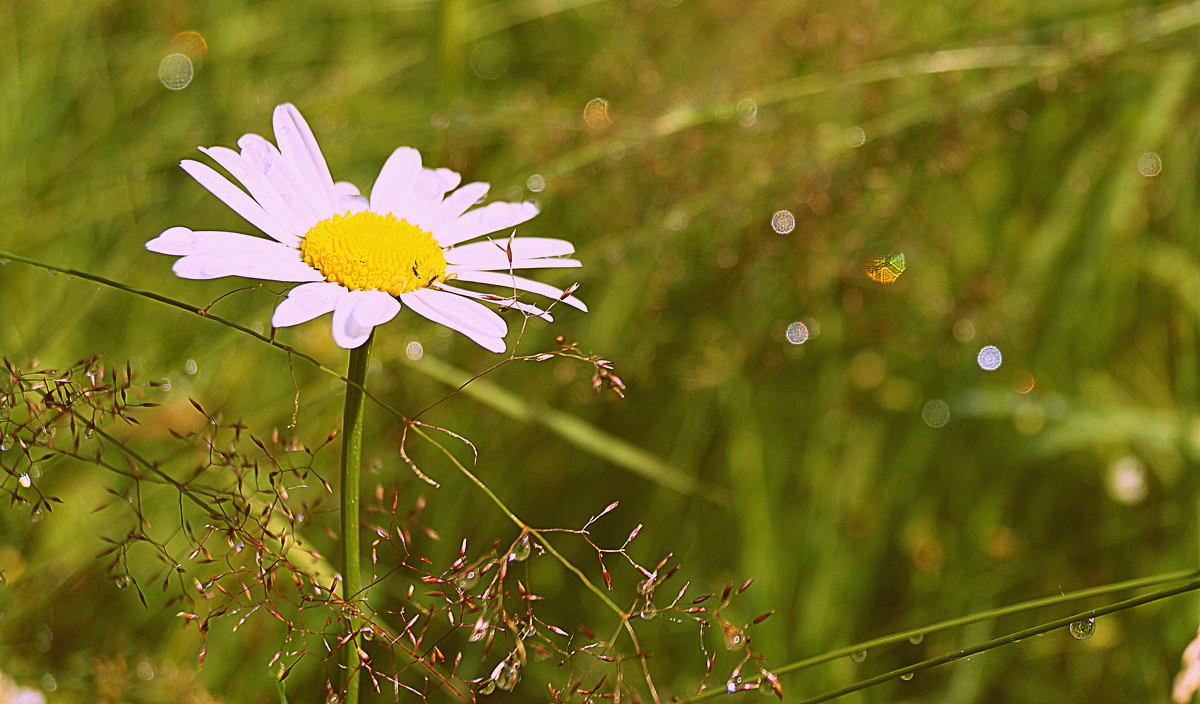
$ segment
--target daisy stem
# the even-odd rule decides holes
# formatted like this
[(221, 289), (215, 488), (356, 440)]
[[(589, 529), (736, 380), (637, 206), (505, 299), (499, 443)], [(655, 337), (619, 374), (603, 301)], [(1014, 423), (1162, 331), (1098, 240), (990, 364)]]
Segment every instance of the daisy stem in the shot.
[[(350, 351), (347, 378), (343, 423), (341, 482), (342, 566), (342, 594), (344, 602), (360, 599), (365, 608), (365, 597), (360, 593), (362, 589), (360, 555), (359, 512), (361, 456), (365, 402), (364, 390), (373, 333), (364, 344)], [(343, 702), (347, 704), (357, 704), (359, 699), (360, 661), (357, 635), (343, 646), (343, 662), (346, 672), (345, 695)], [(361, 618), (350, 615), (350, 632), (355, 632), (361, 627)]]

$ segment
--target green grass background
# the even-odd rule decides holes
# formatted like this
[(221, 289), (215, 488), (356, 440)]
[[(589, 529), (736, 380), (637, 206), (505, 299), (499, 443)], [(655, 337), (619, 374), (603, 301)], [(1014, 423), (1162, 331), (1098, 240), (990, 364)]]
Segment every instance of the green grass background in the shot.
[[(520, 234), (569, 238), (586, 266), (541, 277), (564, 286), (577, 280), (591, 313), (563, 311), (553, 326), (532, 320), (520, 350), (551, 350), (557, 333), (615, 361), (629, 398), (593, 393), (586, 367), (565, 361), (508, 364), (424, 417), (470, 438), (479, 449), (478, 475), (533, 526), (578, 527), (613, 500), (622, 505), (593, 528), (597, 542), (615, 547), (636, 524), (646, 524), (629, 553), (645, 565), (672, 551), (699, 593), (755, 577), (729, 614), (741, 623), (771, 608), (778, 613), (751, 633), (772, 667), (846, 644), (1013, 602), (1196, 565), (1200, 413), (1199, 3), (1005, 0), (987, 3), (583, 0), (294, 2), (0, 2), (0, 247), (205, 306), (242, 281), (184, 282), (142, 244), (170, 226), (251, 231), (176, 166), (199, 145), (231, 145), (245, 131), (269, 135), (271, 108), (293, 101), (312, 124), (335, 176), (368, 189), (388, 153), (403, 144), (492, 187), (492, 199), (536, 198), (543, 211)], [(63, 462), (47, 468), (43, 486), (66, 503), (37, 525), (20, 505), (0, 508), (0, 672), (35, 686), (55, 682), (50, 702), (276, 701), (268, 662), (280, 635), (268, 618), (214, 627), (204, 668), (196, 673), (197, 636), (170, 613), (114, 587), (96, 553), (130, 528), (123, 513), (93, 510), (123, 480), (93, 467)], [(195, 465), (164, 428), (195, 429), (188, 397), (264, 436), (290, 422), (295, 391), (287, 356), (225, 328), (141, 298), (14, 263), (0, 269), (0, 352), (19, 366), (62, 366), (91, 353), (172, 384), (133, 441), (145, 455)], [(1163, 702), (1199, 614), (1190, 596), (1103, 618), (1087, 643), (1054, 633), (847, 697), (848, 702)], [(419, 548), (445, 566), (466, 537), (476, 546), (516, 538), (514, 526), (435, 452), (415, 446), (414, 458), (443, 488), (418, 483), (397, 455), (398, 424), (376, 412), (365, 453), (379, 464), (364, 480), (429, 502), (422, 518), (444, 538)], [(444, 397), (456, 370), (483, 371), (495, 357), (406, 312), (377, 333), (370, 387), (410, 414)], [(789, 702), (1077, 609), (986, 622), (783, 678)], [(661, 619), (643, 626), (662, 693), (682, 696), (696, 687), (704, 657), (695, 628)], [(610, 632), (614, 620), (558, 566), (537, 558), (539, 614), (564, 627)], [(298, 363), (299, 434), (313, 444), (339, 425), (338, 384)], [(175, 33), (199, 31), (209, 46), (187, 88), (167, 91), (155, 75)], [(249, 326), (268, 324), (275, 296), (254, 289), (224, 298), (213, 311)], [(324, 319), (277, 335), (340, 370), (345, 364)], [(1145, 472), (1148, 496), (1129, 506), (1106, 489), (1114, 463), (1131, 456)], [(905, 253), (908, 269), (890, 286), (868, 279), (862, 261), (880, 249)], [(288, 679), (291, 702), (321, 701), (325, 669), (314, 661)], [(507, 701), (541, 701), (562, 671), (532, 670)], [(950, 404), (951, 422), (939, 429), (922, 422), (922, 407), (935, 398)], [(784, 339), (789, 322), (816, 320), (820, 335), (799, 346)], [(605, 98), (612, 124), (597, 130), (583, 122), (586, 103)], [(177, 501), (160, 487), (153, 524), (168, 533)], [(556, 541), (599, 584), (599, 571), (581, 542)], [(983, 372), (974, 357), (988, 343), (1005, 354), (1000, 370)], [(770, 220), (779, 209), (795, 214), (795, 230), (777, 235)], [(1161, 156), (1162, 173), (1146, 178), (1137, 165), (1147, 151)], [(152, 586), (156, 563), (145, 553), (132, 566)], [(403, 350), (417, 339), (427, 357), (411, 363)], [(637, 576), (614, 565), (621, 595)], [(674, 471), (709, 489), (681, 492)], [(404, 593), (400, 582), (376, 589), (379, 600)], [(1014, 391), (1024, 371), (1037, 381), (1032, 393)], [(317, 454), (334, 478), (335, 451)], [(472, 655), (463, 673), (491, 667)]]

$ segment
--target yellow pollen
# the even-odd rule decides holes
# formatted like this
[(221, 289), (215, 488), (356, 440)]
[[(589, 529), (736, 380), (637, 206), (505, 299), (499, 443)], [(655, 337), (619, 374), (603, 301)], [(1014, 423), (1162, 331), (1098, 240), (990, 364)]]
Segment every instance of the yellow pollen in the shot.
[(327, 281), (339, 283), (352, 290), (382, 290), (394, 295), (414, 291), (446, 278), (446, 262), (443, 252), (432, 235), (416, 226), (393, 216), (365, 211), (335, 215), (317, 223), (305, 235), (300, 245), (303, 260), (325, 275)]

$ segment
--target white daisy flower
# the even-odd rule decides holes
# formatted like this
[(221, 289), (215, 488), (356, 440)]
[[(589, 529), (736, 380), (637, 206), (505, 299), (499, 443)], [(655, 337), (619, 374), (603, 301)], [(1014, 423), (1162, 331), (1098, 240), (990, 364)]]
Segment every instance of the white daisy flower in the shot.
[[(560, 239), (509, 236), (512, 228), (539, 213), (531, 203), (496, 202), (471, 209), (489, 190), (485, 182), (459, 186), (461, 177), (449, 169), (423, 169), (419, 152), (405, 146), (392, 152), (367, 198), (351, 183), (334, 181), (311, 130), (294, 105), (284, 104), (275, 108), (273, 122), (278, 147), (260, 136), (248, 133), (237, 142), (241, 152), (222, 147), (200, 148), (239, 182), (244, 191), (212, 168), (195, 160), (182, 160), (181, 167), (198, 182), (271, 239), (230, 232), (169, 228), (145, 245), (151, 251), (181, 257), (172, 268), (182, 278), (207, 279), (234, 276), (299, 283), (277, 307), (271, 320), (274, 327), (292, 326), (331, 312), (334, 341), (343, 348), (354, 349), (367, 341), (374, 327), (390, 321), (405, 306), (433, 321), (460, 332), (492, 352), (505, 352), (506, 321), (480, 300), (552, 320), (546, 309), (515, 299), (519, 291), (530, 292), (587, 311), (585, 304), (557, 288), (512, 274), (515, 269), (578, 267), (571, 243)], [(503, 294), (477, 292), (452, 285), (461, 282), (504, 288)], [(500, 231), (499, 239), (467, 242)]]

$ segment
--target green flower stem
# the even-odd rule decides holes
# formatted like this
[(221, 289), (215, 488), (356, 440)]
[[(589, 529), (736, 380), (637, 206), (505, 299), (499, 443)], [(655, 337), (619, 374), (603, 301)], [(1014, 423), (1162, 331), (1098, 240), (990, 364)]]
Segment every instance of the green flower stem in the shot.
[[(342, 572), (342, 597), (347, 603), (360, 599), (360, 608), (364, 605), (360, 557), (359, 515), (361, 452), (365, 403), (364, 391), (370, 348), (373, 338), (373, 333), (364, 344), (350, 351), (344, 409), (341, 467)], [(359, 699), (360, 671), (359, 640), (356, 635), (343, 646), (343, 662), (346, 672), (345, 695), (344, 704), (357, 704)], [(360, 628), (362, 619), (351, 616), (349, 625), (352, 632)]]

